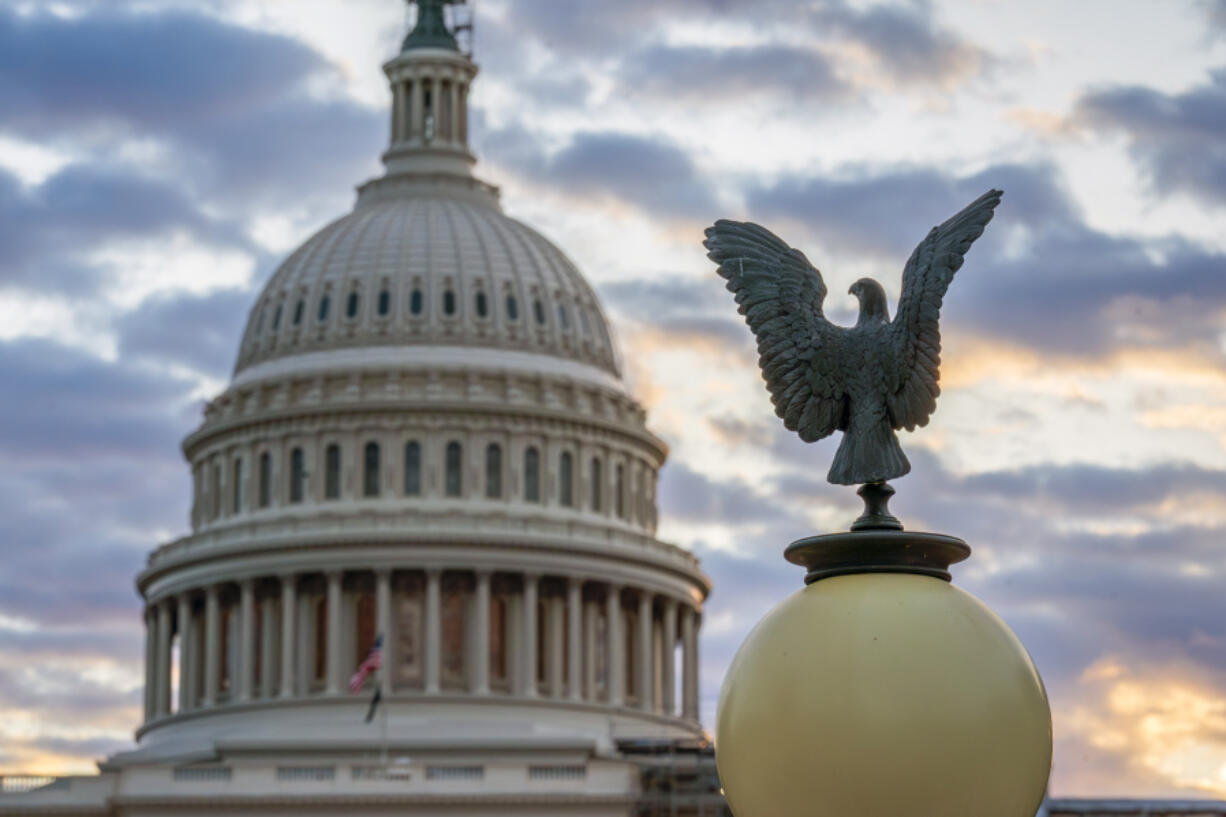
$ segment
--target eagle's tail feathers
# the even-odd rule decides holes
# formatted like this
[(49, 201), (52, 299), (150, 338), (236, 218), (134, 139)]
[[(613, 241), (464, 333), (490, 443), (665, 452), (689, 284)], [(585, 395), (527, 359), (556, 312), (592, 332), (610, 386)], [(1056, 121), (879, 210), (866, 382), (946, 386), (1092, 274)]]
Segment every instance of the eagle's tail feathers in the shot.
[(855, 485), (873, 482), (883, 482), (907, 474), (910, 470), (910, 464), (902, 450), (897, 435), (884, 419), (865, 428), (849, 427), (844, 434), (828, 475), (828, 481), (835, 484)]

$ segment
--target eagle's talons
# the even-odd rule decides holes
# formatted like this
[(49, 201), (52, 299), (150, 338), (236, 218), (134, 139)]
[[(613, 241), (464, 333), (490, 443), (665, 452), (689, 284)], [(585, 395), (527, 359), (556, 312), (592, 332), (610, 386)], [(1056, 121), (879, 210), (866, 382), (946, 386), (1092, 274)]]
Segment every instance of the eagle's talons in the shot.
[(903, 530), (903, 524), (889, 512), (888, 502), (895, 493), (895, 489), (885, 482), (864, 483), (856, 493), (863, 499), (865, 507), (864, 512), (851, 526), (851, 531), (870, 530)]

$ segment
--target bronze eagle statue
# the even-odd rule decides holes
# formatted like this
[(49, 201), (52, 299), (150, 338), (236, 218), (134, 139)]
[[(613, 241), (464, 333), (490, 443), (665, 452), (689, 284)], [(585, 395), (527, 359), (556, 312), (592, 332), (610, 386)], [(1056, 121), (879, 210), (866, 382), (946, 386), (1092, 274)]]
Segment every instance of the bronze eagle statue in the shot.
[(858, 297), (860, 311), (856, 326), (847, 329), (827, 321), (822, 310), (827, 290), (820, 273), (802, 254), (765, 228), (752, 223), (721, 220), (706, 230), (705, 245), (757, 340), (759, 364), (778, 416), (807, 443), (822, 439), (837, 430), (845, 432), (826, 479), (835, 484), (882, 483), (911, 471), (894, 430), (926, 425), (937, 404), (940, 356), (939, 312), (946, 290), (973, 242), (983, 233), (1003, 193), (992, 189), (941, 225), (933, 228), (915, 249), (904, 267), (900, 299), (894, 319), (890, 321), (885, 292), (877, 281), (863, 277), (848, 290)]

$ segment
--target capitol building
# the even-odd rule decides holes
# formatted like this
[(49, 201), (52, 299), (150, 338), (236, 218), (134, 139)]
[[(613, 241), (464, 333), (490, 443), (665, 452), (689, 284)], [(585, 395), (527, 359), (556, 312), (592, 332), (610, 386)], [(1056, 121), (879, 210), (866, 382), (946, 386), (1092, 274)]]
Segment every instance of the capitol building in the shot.
[[(686, 756), (694, 770), (713, 768), (699, 721), (698, 638), (709, 583), (692, 554), (657, 538), (657, 476), (668, 454), (623, 380), (619, 356), (596, 294), (573, 263), (548, 239), (502, 212), (497, 189), (475, 178), (468, 140), (468, 97), (478, 68), (458, 46), (440, 0), (421, 0), (416, 25), (385, 68), (393, 99), (385, 175), (360, 185), (354, 210), (316, 233), (280, 265), (252, 307), (229, 388), (206, 405), (202, 424), (182, 442), (192, 476), (191, 533), (154, 549), (137, 579), (146, 627), (144, 715), (135, 749), (107, 758), (95, 777), (63, 778), (0, 795), (0, 814), (350, 814), (355, 813), (624, 815), (638, 813), (645, 780)], [(355, 694), (349, 680), (379, 638), (383, 666)], [(716, 784), (709, 782), (706, 815), (723, 814)], [(368, 719), (376, 684), (380, 701)]]

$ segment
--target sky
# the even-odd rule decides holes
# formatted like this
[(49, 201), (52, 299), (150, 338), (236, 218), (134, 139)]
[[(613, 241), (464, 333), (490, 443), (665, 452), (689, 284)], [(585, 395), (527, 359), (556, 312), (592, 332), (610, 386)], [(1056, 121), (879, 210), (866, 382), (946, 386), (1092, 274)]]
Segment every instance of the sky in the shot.
[[(828, 282), (827, 316), (850, 325), (857, 308), (846, 287), (865, 274), (881, 281), (895, 306), (903, 262), (926, 231), (993, 186), (1005, 190), (1003, 205), (952, 284), (942, 309), (943, 393), (930, 426), (901, 440), (913, 466), (891, 507), (910, 528), (959, 535), (975, 548), (954, 581), (995, 608), (1031, 651), (1051, 695), (1055, 735), (1053, 795), (1226, 797), (1226, 151), (1226, 0), (887, 0), (620, 0), (477, 0), (472, 126), (479, 176), (502, 187), (505, 211), (543, 231), (576, 261), (599, 292), (621, 344), (628, 381), (673, 452), (661, 478), (661, 537), (697, 551), (716, 587), (704, 614), (701, 672), (704, 722), (710, 725), (725, 666), (755, 621), (802, 582), (780, 553), (796, 537), (845, 528), (859, 511), (856, 496), (823, 480), (838, 439), (805, 446), (775, 418), (757, 370), (752, 338), (700, 245), (703, 228), (720, 216), (758, 220), (807, 253)], [(189, 474), (177, 446), (228, 380), (248, 309), (279, 261), (317, 229), (351, 209), (356, 184), (379, 173), (390, 99), (380, 67), (403, 36), (407, 10), (399, 0), (0, 0), (0, 693), (0, 772), (90, 772), (95, 759), (128, 745), (140, 715), (143, 641), (133, 578), (151, 548), (188, 530)]]

